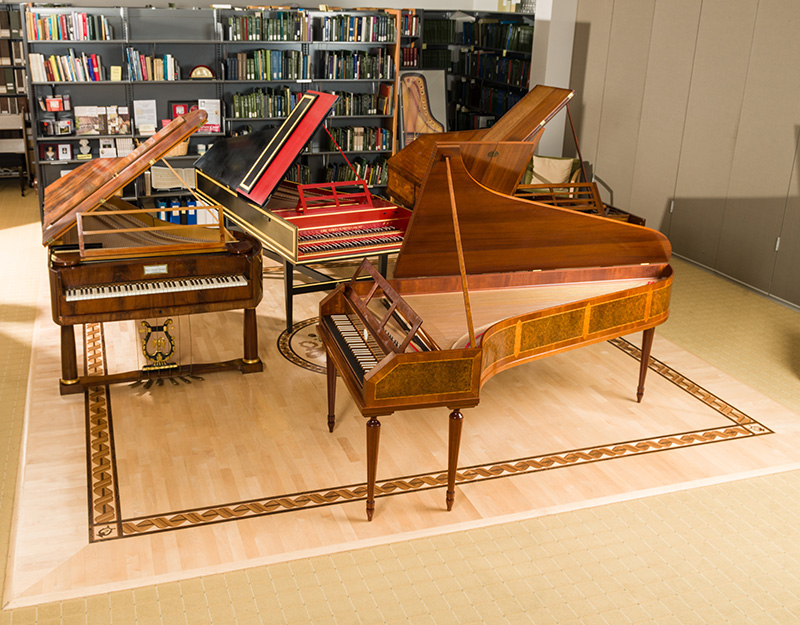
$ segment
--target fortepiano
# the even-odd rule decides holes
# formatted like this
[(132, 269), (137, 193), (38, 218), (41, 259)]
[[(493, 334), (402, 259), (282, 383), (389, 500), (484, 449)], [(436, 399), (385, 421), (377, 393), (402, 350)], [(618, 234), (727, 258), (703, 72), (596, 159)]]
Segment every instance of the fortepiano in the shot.
[(668, 319), (672, 276), (670, 243), (661, 233), (636, 225), (523, 199), (488, 188), (472, 175), (463, 142), (440, 141), (429, 150), (428, 166), (416, 191), (413, 215), (399, 253), (393, 279), (387, 281), (364, 260), (360, 271), (371, 279), (342, 284), (320, 303), (318, 331), (327, 351), (328, 428), (334, 430), (337, 374), (341, 378), (367, 423), (367, 518), (374, 517), (380, 417), (397, 411), (441, 406), (450, 409), (446, 509), (453, 507), (463, 415), (460, 410), (479, 404), (481, 388), (490, 377), (508, 368), (571, 349), (643, 330), (643, 346), (636, 400), (641, 402), (655, 327)]
[[(495, 191), (560, 207), (644, 225), (643, 219), (628, 212), (606, 204), (602, 201), (596, 184), (588, 179), (568, 105), (574, 94), (573, 90), (542, 85), (536, 85), (490, 128), (423, 135), (389, 159), (387, 194), (404, 205), (413, 207), (423, 183), (428, 164), (437, 145), (444, 142), (459, 144), (466, 168), (475, 180)], [(580, 165), (581, 181), (561, 184), (520, 184), (548, 122), (562, 110), (566, 110)]]
[[(117, 193), (202, 125), (207, 115), (200, 109), (175, 120), (123, 158), (93, 160), (83, 164), (46, 188), (43, 209), (43, 244), (48, 246), (52, 316), (61, 329), (61, 394), (78, 393), (92, 386), (151, 378), (195, 375), (232, 368), (247, 373), (264, 370), (258, 355), (255, 309), (262, 297), (262, 255), (260, 242), (246, 233), (231, 233), (219, 221), (215, 227), (180, 225), (156, 218), (151, 211), (140, 209), (118, 197)], [(195, 314), (196, 313), (244, 309), (243, 357), (222, 362), (204, 363), (112, 373), (105, 375), (78, 375), (74, 329), (75, 324)]]
[[(204, 199), (223, 206), (226, 218), (261, 241), (269, 254), (284, 264), (286, 327), (290, 332), (293, 322), (293, 298), (295, 294), (328, 290), (347, 279), (326, 274), (316, 266), (323, 263), (373, 257), (379, 259), (381, 270), (385, 275), (388, 256), (399, 251), (411, 214), (408, 209), (371, 194), (363, 181), (314, 185), (298, 185), (284, 180), (285, 175), (334, 105), (337, 95), (307, 90), (280, 128), (219, 140), (196, 162), (198, 191)], [(313, 279), (310, 283), (296, 285), (294, 281), (295, 270)]]

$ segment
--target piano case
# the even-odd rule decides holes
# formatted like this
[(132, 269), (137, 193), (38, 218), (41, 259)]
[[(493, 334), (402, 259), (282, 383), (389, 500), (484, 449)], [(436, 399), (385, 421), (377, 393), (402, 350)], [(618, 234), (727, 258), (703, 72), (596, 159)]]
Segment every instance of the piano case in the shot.
[[(199, 109), (173, 121), (126, 156), (112, 159), (95, 159), (81, 165), (45, 189), (43, 211), (43, 244), (48, 247), (53, 320), (61, 327), (62, 376), (60, 383), (61, 394), (75, 393), (96, 385), (161, 377), (172, 377), (234, 368), (246, 374), (264, 369), (258, 356), (255, 308), (263, 297), (261, 242), (245, 233), (233, 233), (225, 229), (220, 206), (197, 207), (198, 211), (207, 211), (209, 225), (176, 223), (156, 217), (157, 209), (140, 209), (119, 197), (120, 191), (203, 125), (207, 114)], [(74, 331), (75, 324), (185, 315), (236, 309), (244, 309), (244, 356), (230, 361), (179, 366), (173, 369), (152, 367), (147, 370), (104, 375), (78, 375)]]

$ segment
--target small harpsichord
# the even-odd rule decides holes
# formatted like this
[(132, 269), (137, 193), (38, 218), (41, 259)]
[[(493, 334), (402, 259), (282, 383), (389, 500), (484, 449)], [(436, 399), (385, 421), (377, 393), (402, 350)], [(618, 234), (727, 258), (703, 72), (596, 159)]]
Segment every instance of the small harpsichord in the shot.
[[(195, 375), (222, 369), (237, 369), (247, 374), (264, 369), (258, 356), (255, 308), (262, 298), (262, 268), (261, 243), (247, 234), (229, 232), (218, 219), (215, 227), (177, 224), (159, 220), (153, 211), (139, 209), (118, 197), (117, 193), (203, 124), (207, 114), (200, 109), (177, 119), (122, 158), (93, 160), (82, 165), (46, 188), (43, 211), (43, 244), (48, 246), (52, 311), (54, 321), (61, 326), (62, 377), (60, 383), (61, 394), (80, 392), (93, 385), (179, 375), (190, 371)], [(73, 326), (77, 324), (244, 309), (244, 357), (228, 361), (159, 368), (102, 375), (79, 375)], [(219, 214), (210, 206), (210, 216)]]
[(474, 160), (464, 155), (477, 153), (469, 141), (450, 141), (447, 134), (415, 141), (402, 152), (403, 162), (423, 161), (427, 164), (418, 184), (409, 185), (414, 195), (414, 210), (391, 281), (364, 267), (372, 281), (342, 284), (321, 303), (319, 330), (328, 358), (328, 426), (334, 428), (336, 376), (340, 375), (367, 423), (367, 515), (371, 519), (375, 504), (380, 417), (401, 410), (442, 406), (450, 409), (446, 507), (453, 506), (463, 409), (479, 404), (482, 385), (499, 371), (560, 352), (640, 331), (644, 337), (636, 398), (641, 402), (655, 327), (667, 320), (672, 280), (671, 247), (665, 235), (642, 226), (519, 197), (490, 188), (473, 173)]
[[(337, 98), (332, 94), (308, 91), (302, 97), (285, 122), (275, 130), (258, 132), (239, 137), (218, 140), (209, 151), (196, 162), (199, 191), (207, 200), (224, 206), (225, 216), (242, 229), (259, 239), (273, 256), (284, 263), (287, 330), (292, 328), (292, 299), (294, 294), (330, 289), (343, 280), (323, 273), (315, 264), (369, 257), (379, 258), (384, 274), (387, 257), (400, 249), (410, 217), (409, 209), (372, 195), (364, 182), (300, 185), (284, 181), (284, 176), (326, 117)], [(314, 280), (310, 283), (294, 285), (294, 271), (301, 272)]]

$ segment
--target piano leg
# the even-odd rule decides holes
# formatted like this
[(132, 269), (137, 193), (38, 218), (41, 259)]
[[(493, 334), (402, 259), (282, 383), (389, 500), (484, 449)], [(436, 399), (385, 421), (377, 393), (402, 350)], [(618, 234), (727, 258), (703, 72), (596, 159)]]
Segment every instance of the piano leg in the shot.
[(372, 520), (375, 507), (375, 493), (380, 429), (381, 425), (377, 418), (371, 417), (367, 423), (367, 495), (366, 510), (368, 522)]
[(77, 384), (79, 380), (78, 376), (75, 338), (73, 325), (61, 325), (61, 361), (62, 373), (60, 381), (60, 390), (61, 394), (66, 394), (74, 391), (69, 390), (69, 387)]
[(244, 349), (243, 364), (243, 373), (259, 371), (263, 370), (263, 366), (258, 355), (258, 342), (256, 312), (256, 308), (244, 308), (243, 338)]
[(286, 326), (287, 332), (291, 332), (293, 324), (293, 287), (294, 265), (288, 261), (285, 261), (285, 274), (284, 278), (285, 288), (285, 304)]
[(335, 397), (337, 374), (335, 366), (330, 356), (330, 352), (326, 350), (327, 354), (326, 358), (327, 380), (328, 412), (328, 426), (329, 432), (333, 432), (335, 424)]
[(641, 402), (644, 393), (645, 385), (645, 380), (649, 364), (650, 354), (654, 336), (655, 328), (650, 328), (643, 332), (639, 378), (637, 393), (637, 402)]
[(451, 511), (453, 506), (455, 494), (455, 485), (458, 459), (463, 420), (463, 416), (459, 409), (455, 409), (450, 413), (449, 426), (448, 459), (448, 481), (446, 495), (446, 502), (447, 510)]

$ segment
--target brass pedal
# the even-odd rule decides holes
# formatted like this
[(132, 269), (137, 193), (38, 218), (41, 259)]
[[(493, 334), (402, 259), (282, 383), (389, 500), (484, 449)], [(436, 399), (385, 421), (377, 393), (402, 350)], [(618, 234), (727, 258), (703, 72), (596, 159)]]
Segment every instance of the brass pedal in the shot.
[(173, 386), (179, 386), (179, 385), (178, 381), (173, 378), (168, 378), (170, 382), (171, 382)]
[(184, 376), (180, 376), (180, 380), (187, 384), (192, 384), (192, 381), (188, 379), (188, 378)]
[(144, 384), (144, 389), (147, 390), (153, 385), (154, 380), (152, 379), (148, 379)]

